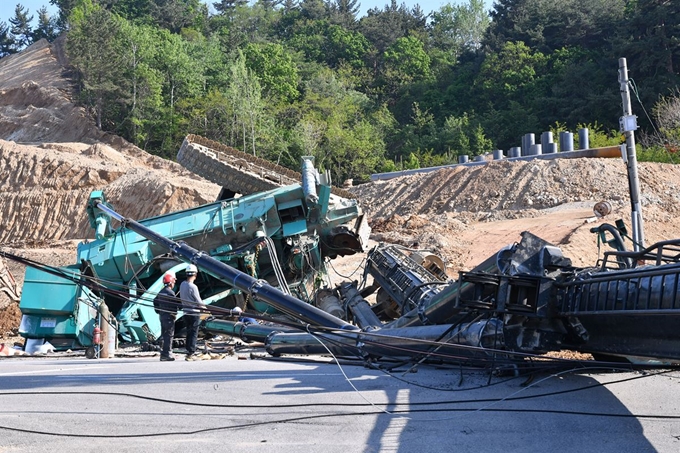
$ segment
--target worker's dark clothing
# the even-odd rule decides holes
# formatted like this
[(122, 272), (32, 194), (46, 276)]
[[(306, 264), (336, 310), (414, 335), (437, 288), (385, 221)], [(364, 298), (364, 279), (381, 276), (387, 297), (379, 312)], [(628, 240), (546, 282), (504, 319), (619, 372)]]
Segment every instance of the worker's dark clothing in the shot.
[(196, 352), (196, 346), (198, 335), (198, 330), (200, 322), (200, 310), (206, 306), (203, 303), (197, 287), (193, 282), (183, 281), (180, 286), (180, 296), (182, 300), (182, 306), (184, 313), (184, 318), (186, 329), (186, 351), (190, 355)]
[(200, 315), (185, 315), (184, 320), (186, 328), (186, 346), (187, 354), (190, 355), (194, 354), (196, 350), (200, 320)]
[(166, 358), (171, 357), (172, 345), (174, 334), (176, 314), (178, 307), (175, 294), (172, 289), (172, 287), (168, 284), (161, 290), (157, 296), (157, 300), (154, 305), (159, 307), (159, 314), (161, 326), (161, 333), (162, 347), (161, 358)]

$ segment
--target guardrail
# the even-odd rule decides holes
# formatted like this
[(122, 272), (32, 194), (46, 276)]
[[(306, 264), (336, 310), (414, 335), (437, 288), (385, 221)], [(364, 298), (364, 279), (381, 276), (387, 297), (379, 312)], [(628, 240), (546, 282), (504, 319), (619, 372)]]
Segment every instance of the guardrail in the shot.
[(543, 154), (538, 154), (498, 159), (487, 159), (461, 163), (432, 167), (417, 169), (412, 169), (393, 172), (373, 174), (370, 178), (372, 181), (387, 180), (399, 177), (416, 174), (432, 172), (444, 168), (448, 168), (460, 166), (472, 166), (485, 165), (491, 162), (500, 160), (513, 161), (527, 161), (539, 159), (544, 160), (549, 160), (561, 158), (605, 158), (622, 157), (622, 152), (625, 153), (625, 145), (603, 147)]

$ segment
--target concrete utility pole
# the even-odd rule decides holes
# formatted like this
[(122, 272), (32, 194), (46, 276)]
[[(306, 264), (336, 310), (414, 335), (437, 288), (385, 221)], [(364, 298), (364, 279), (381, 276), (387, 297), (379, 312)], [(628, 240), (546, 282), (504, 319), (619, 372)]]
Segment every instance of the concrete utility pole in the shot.
[(627, 63), (625, 58), (619, 58), (619, 76), (620, 88), (623, 104), (623, 115), (620, 119), (620, 127), (626, 138), (625, 153), (622, 152), (622, 156), (627, 165), (632, 214), (632, 230), (634, 245), (634, 250), (638, 251), (644, 248), (644, 228), (640, 200), (640, 192), (637, 168), (637, 162), (634, 132), (637, 128), (637, 117), (632, 114), (629, 86)]

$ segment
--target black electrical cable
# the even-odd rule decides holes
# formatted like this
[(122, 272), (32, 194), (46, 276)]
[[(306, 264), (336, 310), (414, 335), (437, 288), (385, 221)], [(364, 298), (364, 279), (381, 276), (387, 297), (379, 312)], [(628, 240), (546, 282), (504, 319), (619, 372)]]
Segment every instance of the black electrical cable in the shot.
[[(530, 357), (536, 358), (540, 357), (539, 355), (503, 350), (498, 350), (458, 344), (437, 342), (430, 340), (384, 335), (378, 332), (361, 332), (361, 339), (362, 343), (374, 345), (393, 350), (415, 355), (422, 355), (423, 351), (421, 350), (385, 344), (378, 341), (381, 338), (397, 339), (407, 342), (414, 343), (425, 346), (430, 346), (434, 347), (442, 345), (449, 349), (455, 349), (469, 353), (480, 353), (486, 355), (494, 353), (504, 355), (510, 355), (523, 358)], [(351, 334), (335, 329), (316, 326), (310, 330), (319, 336), (322, 332), (326, 335), (321, 338), (329, 340), (328, 336), (336, 336), (346, 340), (353, 340), (357, 338)], [(438, 352), (430, 354), (435, 357), (466, 361), (474, 359), (468, 356), (453, 355)], [(574, 362), (567, 359), (550, 358), (549, 361), (567, 361), (572, 364)], [(491, 358), (475, 359), (482, 362), (492, 362)], [(516, 363), (516, 360), (511, 360), (507, 363)], [(372, 340), (368, 337), (378, 338), (376, 340)]]
[[(188, 432), (172, 432), (148, 434), (114, 435), (83, 435), (64, 433), (45, 432), (12, 427), (0, 426), (0, 429), (29, 433), (65, 437), (110, 438), (129, 438), (152, 437), (176, 435), (188, 435), (220, 430), (242, 428), (277, 423), (285, 423), (294, 421), (353, 415), (380, 415), (387, 412), (381, 411), (352, 413), (348, 414), (320, 414), (286, 419), (211, 428)], [(486, 407), (475, 409), (455, 409), (451, 408), (431, 409), (415, 409), (391, 410), (388, 415), (415, 413), (448, 412), (503, 412), (526, 413), (550, 413), (568, 415), (611, 417), (662, 419), (680, 419), (680, 416), (645, 414), (619, 414), (576, 411), (531, 409), (494, 409)], [(597, 386), (605, 386), (616, 383), (668, 373), (673, 370), (669, 370), (664, 372), (634, 377), (606, 383), (599, 383), (581, 388), (535, 395), (497, 399), (481, 399), (447, 402), (405, 403), (411, 406), (434, 405), (479, 402), (501, 402), (541, 397), (583, 390)], [(290, 405), (243, 406), (229, 405), (230, 408), (239, 407), (290, 407)], [(76, 393), (90, 394), (95, 392), (49, 392), (67, 394)], [(22, 394), (31, 393), (44, 394), (48, 392), (12, 392), (16, 394)], [(113, 395), (105, 392), (97, 392), (98, 394)], [(387, 403), (394, 405), (404, 405), (397, 403)], [(187, 403), (193, 405), (198, 405), (198, 403)], [(334, 404), (333, 406), (344, 405), (342, 404)], [(322, 406), (331, 406), (329, 403)]]
[(331, 259), (327, 259), (327, 263), (334, 272), (339, 276), (343, 278), (350, 279), (351, 279), (354, 274), (359, 270), (362, 269), (367, 259), (365, 256), (362, 260), (352, 272), (348, 275), (344, 275), (339, 272), (334, 266)]
[[(442, 345), (452, 348), (486, 354), (492, 354), (509, 355), (520, 358), (539, 359), (542, 366), (537, 366), (538, 362), (525, 365), (527, 369), (535, 372), (540, 370), (561, 369), (577, 364), (584, 368), (590, 368), (594, 367), (601, 368), (605, 366), (610, 367), (622, 368), (621, 363), (615, 363), (596, 361), (587, 361), (558, 358), (548, 358), (536, 354), (520, 353), (503, 350), (491, 349), (447, 343), (435, 342), (428, 340), (414, 339), (403, 337), (390, 337), (391, 339), (399, 338), (405, 341), (410, 341), (435, 346)], [(336, 329), (317, 326), (302, 325), (298, 323), (275, 320), (265, 315), (244, 313), (244, 316), (253, 317), (257, 319), (270, 320), (285, 326), (302, 330), (315, 335), (322, 335), (320, 338), (346, 350), (355, 357), (365, 359), (359, 349), (333, 340), (328, 336), (332, 335), (351, 341), (357, 338), (353, 335)], [(514, 358), (501, 361), (488, 357), (474, 359), (468, 356), (463, 357), (447, 354), (438, 353), (436, 357), (454, 359), (469, 363), (478, 363), (482, 366), (494, 362), (504, 364), (518, 365), (522, 369), (522, 362)], [(366, 336), (387, 337), (377, 332), (362, 332), (362, 342), (414, 355), (421, 355), (424, 351), (398, 347), (367, 339)], [(656, 366), (645, 365), (644, 368), (667, 368), (662, 365)], [(636, 368), (632, 363), (625, 368), (632, 371)]]
[[(356, 336), (336, 329), (319, 326), (302, 325), (298, 323), (287, 323), (284, 321), (275, 321), (279, 324), (302, 330), (314, 335), (318, 335), (327, 334), (321, 337), (323, 340), (333, 344), (347, 351), (351, 355), (358, 357), (363, 357), (360, 348), (336, 341), (331, 340), (328, 335), (334, 335), (349, 341), (356, 341)], [(451, 348), (469, 351), (482, 352), (486, 354), (490, 352), (495, 352), (493, 350), (469, 346), (446, 343), (402, 337), (389, 336), (390, 339), (399, 339), (406, 342), (410, 341), (432, 346), (430, 347), (445, 346)], [(369, 332), (362, 332), (362, 339), (362, 343), (369, 344), (411, 355), (420, 356), (424, 353), (421, 350), (400, 347), (366, 339), (363, 335), (376, 335), (388, 338), (388, 336)], [(455, 355), (440, 353), (431, 354), (433, 356), (460, 361), (470, 362), (475, 360), (483, 365), (487, 364), (491, 360), (487, 358), (474, 359), (468, 356)], [(508, 355), (507, 351), (496, 350), (498, 354)], [(257, 319), (265, 319), (265, 317), (256, 315), (251, 315)], [(243, 316), (251, 316), (249, 313), (244, 313)]]
[[(540, 361), (533, 361), (529, 363), (524, 367), (522, 362), (518, 362), (514, 361), (510, 362), (518, 371), (529, 371), (533, 374), (544, 372), (553, 372), (553, 371), (574, 369), (576, 371), (584, 371), (596, 369), (600, 369), (624, 371), (633, 371), (636, 369), (665, 369), (669, 366), (663, 365), (649, 366), (651, 365), (637, 366), (630, 364), (624, 366), (620, 363), (597, 361), (588, 361), (557, 358), (545, 358), (541, 356), (529, 354), (525, 354), (526, 358), (532, 359), (540, 358)], [(330, 343), (343, 348), (363, 362), (365, 367), (369, 363), (364, 356), (360, 354), (359, 350), (324, 336), (323, 339)], [(441, 389), (434, 387), (425, 387), (436, 390), (455, 391), (458, 389)], [(470, 369), (479, 370), (481, 366), (486, 364), (482, 360), (482, 364)], [(409, 381), (392, 376), (397, 379), (409, 383)], [(325, 330), (337, 333), (336, 331), (329, 328)], [(309, 327), (307, 325), (307, 331), (312, 334)], [(507, 354), (507, 351), (498, 351), (498, 352)], [(292, 325), (290, 326), (299, 328), (299, 325)], [(380, 369), (387, 374), (391, 374), (384, 370)], [(354, 337), (346, 337), (351, 339)]]
[[(24, 263), (90, 288), (110, 294), (129, 302), (147, 306), (151, 306), (152, 302), (145, 304), (137, 300), (132, 300), (128, 292), (111, 289), (100, 283), (105, 281), (80, 274), (81, 278), (76, 278), (60, 269), (45, 265), (5, 252), (0, 252), (0, 255), (5, 256), (10, 259)], [(509, 355), (512, 357), (501, 361), (499, 363), (518, 364), (517, 358), (538, 358), (538, 355), (475, 347), (471, 346), (408, 338), (401, 338), (401, 340), (430, 346), (434, 348), (441, 347), (486, 355), (491, 354)], [(330, 328), (325, 328), (321, 326), (311, 326), (298, 323), (286, 323), (276, 319), (274, 322), (319, 335), (321, 331), (325, 333), (324, 340), (329, 341), (328, 335), (335, 335), (350, 341), (357, 338), (347, 333)], [(447, 359), (472, 364), (476, 364), (483, 367), (488, 364), (498, 362), (498, 358), (481, 357), (473, 358), (468, 355), (462, 355), (445, 354), (437, 352), (429, 354), (439, 359)], [(422, 355), (424, 351), (385, 344), (365, 337), (370, 336), (381, 337), (380, 332), (362, 332), (362, 343), (370, 344), (407, 354)], [(231, 315), (231, 310), (215, 306), (211, 306), (208, 312), (212, 315), (223, 313)], [(350, 351), (350, 355), (361, 357), (362, 355), (358, 348), (354, 351), (353, 347), (340, 343), (343, 349)], [(552, 358), (544, 361), (569, 363), (574, 364), (572, 360)], [(582, 365), (592, 366), (595, 362), (581, 362)], [(258, 316), (253, 314), (246, 315), (258, 318)], [(114, 282), (106, 282), (113, 286)], [(601, 362), (596, 364), (601, 367)], [(531, 367), (535, 372), (535, 366)], [(92, 279), (88, 283), (87, 279)], [(389, 337), (393, 339), (398, 337)]]
[[(395, 379), (416, 387), (440, 391), (462, 391), (473, 390), (481, 388), (484, 388), (510, 381), (518, 378), (520, 376), (515, 376), (509, 379), (499, 381), (493, 384), (488, 384), (483, 386), (479, 386), (471, 388), (459, 389), (444, 388), (431, 386), (428, 386), (403, 379), (398, 377), (389, 371), (375, 365), (373, 362), (366, 360), (366, 358), (356, 353), (357, 359), (362, 360), (366, 367), (380, 371)], [(336, 344), (336, 346), (345, 346), (344, 344), (335, 342), (325, 337), (325, 340)], [(339, 364), (338, 357), (333, 356), (334, 361)], [(479, 366), (473, 369), (479, 371)], [(403, 361), (399, 362), (403, 364)]]
[[(179, 431), (142, 434), (124, 434), (120, 435), (106, 434), (82, 434), (49, 432), (4, 426), (0, 425), (0, 429), (31, 434), (36, 434), (60, 437), (79, 438), (110, 438), (115, 439), (128, 438), (161, 437), (184, 435), (192, 435), (225, 430), (249, 428), (275, 424), (295, 422), (305, 420), (314, 420), (326, 418), (355, 416), (385, 415), (384, 411), (365, 411), (365, 412), (318, 414), (274, 420), (208, 428), (183, 432)], [(620, 418), (668, 420), (680, 420), (680, 415), (630, 414), (558, 410), (544, 409), (503, 409), (493, 408), (467, 409), (460, 408), (456, 409), (443, 408), (439, 409), (418, 409), (412, 410), (408, 409), (391, 411), (389, 415), (400, 414), (454, 412), (486, 412), (509, 413), (529, 413), (550, 414)]]
[[(47, 395), (88, 395), (124, 397), (177, 405), (219, 408), (253, 409), (266, 408), (278, 408), (327, 407), (363, 407), (372, 405), (365, 403), (306, 403), (284, 404), (268, 404), (264, 405), (250, 404), (232, 404), (201, 403), (186, 401), (180, 401), (121, 392), (85, 391), (31, 391), (27, 392), (0, 392), (0, 396)], [(611, 385), (633, 381), (666, 374), (674, 370), (666, 370), (661, 372), (629, 377), (604, 383), (596, 383), (581, 387), (529, 395), (516, 396), (507, 398), (479, 398), (471, 399), (430, 401), (403, 403), (393, 402), (380, 404), (419, 406), (432, 406), (452, 404), (489, 403), (535, 399), (578, 392)], [(477, 390), (473, 389), (462, 389), (459, 391)]]
[[(77, 278), (70, 273), (62, 270), (62, 268), (47, 265), (6, 252), (0, 251), (0, 255), (24, 265), (38, 269), (42, 271), (59, 277), (72, 282), (78, 285), (86, 287), (94, 291), (104, 293), (141, 306), (149, 307), (153, 307), (153, 299), (146, 301), (143, 299), (133, 299), (128, 291), (129, 287), (120, 283), (94, 277), (79, 273)], [(212, 315), (223, 314), (229, 316), (231, 315), (230, 310), (222, 307), (211, 306), (203, 311)], [(168, 302), (176, 305), (179, 309), (182, 305), (180, 297), (172, 298), (165, 296)], [(117, 286), (121, 290), (115, 289)]]

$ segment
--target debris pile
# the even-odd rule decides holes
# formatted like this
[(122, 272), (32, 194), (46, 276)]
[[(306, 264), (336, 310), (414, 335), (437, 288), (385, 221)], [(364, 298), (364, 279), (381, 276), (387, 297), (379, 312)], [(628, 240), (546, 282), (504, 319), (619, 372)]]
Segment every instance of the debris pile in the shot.
[[(92, 235), (84, 210), (91, 190), (105, 190), (108, 200), (120, 211), (137, 220), (214, 201), (221, 187), (199, 178), (176, 163), (153, 156), (115, 136), (106, 135), (96, 129), (83, 110), (70, 103), (70, 83), (63, 73), (60, 46), (39, 42), (22, 53), (0, 60), (0, 220), (0, 248), (52, 265), (73, 264), (76, 244)], [(622, 217), (629, 225), (628, 183), (624, 164), (618, 159), (581, 159), (523, 162), (499, 161), (480, 166), (446, 168), (438, 171), (361, 185), (351, 188), (370, 220), (375, 241), (401, 244), (409, 247), (432, 250), (447, 260), (449, 274), (455, 278), (459, 270), (469, 269), (506, 245), (518, 240), (520, 231), (529, 230), (561, 247), (576, 265), (594, 264), (598, 256), (596, 237), (589, 231), (594, 222), (610, 222)], [(647, 242), (680, 237), (680, 226), (674, 220), (680, 210), (680, 168), (674, 165), (641, 163), (639, 169)], [(19, 308), (0, 292), (0, 335), (14, 335), (20, 319)], [(613, 211), (609, 216), (594, 219), (593, 206), (602, 200), (610, 203)], [(20, 285), (24, 269), (12, 263), (6, 263)], [(345, 258), (359, 265), (362, 256)]]

